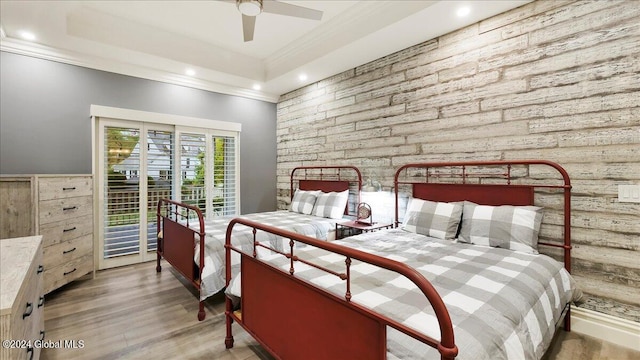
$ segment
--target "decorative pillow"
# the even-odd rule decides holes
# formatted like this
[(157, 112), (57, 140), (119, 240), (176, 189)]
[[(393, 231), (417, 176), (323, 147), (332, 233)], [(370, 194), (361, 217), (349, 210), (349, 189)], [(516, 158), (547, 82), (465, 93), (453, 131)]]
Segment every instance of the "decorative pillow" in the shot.
[(349, 189), (341, 192), (332, 192), (326, 193), (322, 192), (318, 194), (313, 210), (312, 215), (322, 217), (337, 219), (342, 218), (348, 201)]
[(463, 213), (459, 241), (473, 244), (504, 248), (538, 255), (537, 246), (539, 232), (543, 216), (543, 208), (534, 206), (512, 206), (508, 205), (496, 206), (479, 205), (465, 200), (463, 208)]
[(290, 211), (308, 215), (312, 212), (318, 195), (321, 191), (308, 191), (297, 189), (296, 190), (290, 206)]
[(403, 220), (403, 229), (407, 231), (441, 239), (451, 240), (455, 238), (461, 218), (463, 207), (461, 202), (454, 202), (450, 203), (442, 202), (434, 202), (415, 198), (411, 198), (406, 213)]

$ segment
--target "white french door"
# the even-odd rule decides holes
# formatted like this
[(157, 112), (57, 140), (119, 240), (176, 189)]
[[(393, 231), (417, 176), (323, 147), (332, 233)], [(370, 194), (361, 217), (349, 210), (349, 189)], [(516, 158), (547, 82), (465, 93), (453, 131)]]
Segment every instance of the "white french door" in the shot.
[(237, 203), (239, 186), (237, 173), (238, 169), (238, 145), (236, 133), (223, 131), (180, 127), (176, 130), (176, 135), (179, 152), (178, 162), (180, 166), (179, 188), (177, 196), (181, 201), (198, 207), (207, 219), (219, 216), (239, 214), (239, 207)]
[(138, 122), (100, 119), (98, 133), (99, 165), (98, 188), (100, 201), (98, 209), (100, 222), (98, 232), (100, 252), (99, 268), (107, 268), (146, 261), (154, 259), (157, 239), (155, 209), (159, 198), (172, 198), (175, 191), (174, 157), (175, 138), (173, 126)]
[(96, 179), (97, 205), (97, 255), (98, 268), (102, 269), (147, 261), (155, 259), (157, 237), (156, 220), (156, 207), (159, 198), (169, 198), (198, 206), (207, 218), (226, 215), (237, 215), (239, 211), (239, 144), (237, 131), (231, 131), (157, 123), (146, 121), (121, 120), (100, 117), (96, 123), (95, 134)]

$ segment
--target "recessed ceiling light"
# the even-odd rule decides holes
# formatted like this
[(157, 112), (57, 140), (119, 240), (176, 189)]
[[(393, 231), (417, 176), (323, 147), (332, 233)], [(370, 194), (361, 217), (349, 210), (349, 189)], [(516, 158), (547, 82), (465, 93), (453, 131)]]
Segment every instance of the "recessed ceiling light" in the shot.
[(300, 81), (306, 81), (308, 77), (307, 76), (307, 75), (303, 73), (298, 76), (298, 77)]
[(255, 84), (251, 87), (255, 90), (261, 90), (261, 85), (259, 84)]
[(33, 32), (25, 31), (20, 31), (19, 34), (23, 39), (31, 41), (34, 41), (36, 38), (35, 34), (31, 33)]
[(463, 17), (469, 15), (471, 10), (470, 7), (466, 6), (459, 8), (456, 13), (458, 15), (456, 16)]
[(185, 70), (185, 74), (189, 76), (194, 76), (196, 74), (195, 70), (189, 68)]

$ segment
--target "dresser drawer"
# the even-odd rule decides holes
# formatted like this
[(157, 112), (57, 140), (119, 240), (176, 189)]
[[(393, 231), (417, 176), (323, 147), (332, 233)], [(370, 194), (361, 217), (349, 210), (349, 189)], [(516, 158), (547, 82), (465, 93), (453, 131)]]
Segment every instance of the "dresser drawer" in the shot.
[(43, 237), (43, 246), (46, 247), (53, 245), (79, 237), (92, 234), (93, 232), (93, 215), (86, 215), (84, 216), (76, 217), (62, 221), (45, 224), (40, 227), (39, 232)]
[(92, 196), (84, 196), (78, 197), (40, 201), (39, 202), (39, 225), (48, 224), (54, 222), (63, 221), (72, 219), (87, 215), (91, 215), (93, 213), (92, 204)]
[(77, 177), (40, 177), (38, 183), (38, 197), (40, 201), (47, 200), (84, 196), (90, 196), (93, 194), (92, 189), (92, 177), (79, 176)]
[(50, 269), (45, 269), (44, 276), (44, 293), (47, 293), (64, 285), (93, 271), (93, 255), (87, 255), (82, 257), (76, 258), (68, 262)]
[(91, 235), (87, 235), (81, 237), (66, 241), (50, 246), (44, 248), (44, 268), (47, 270), (70, 261), (74, 259), (88, 255), (92, 255), (92, 250), (93, 248), (92, 243), (93, 239)]
[(36, 255), (29, 271), (28, 280), (27, 301), (32, 304), (30, 314), (23, 313), (24, 319), (28, 325), (25, 330), (24, 339), (29, 339), (34, 340), (39, 339), (39, 331), (44, 329), (44, 295), (43, 288), (44, 284), (43, 280), (44, 274), (43, 257), (43, 253), (41, 249)]

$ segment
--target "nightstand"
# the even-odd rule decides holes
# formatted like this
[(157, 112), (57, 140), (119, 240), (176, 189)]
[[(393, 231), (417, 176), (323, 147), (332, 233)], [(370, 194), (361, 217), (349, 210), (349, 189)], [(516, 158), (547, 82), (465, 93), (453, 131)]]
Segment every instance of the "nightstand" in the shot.
[(375, 231), (383, 229), (389, 229), (393, 227), (393, 224), (389, 223), (374, 223), (371, 225), (361, 223), (354, 220), (336, 223), (336, 240), (344, 238), (344, 237), (356, 235), (364, 232), (368, 232)]

